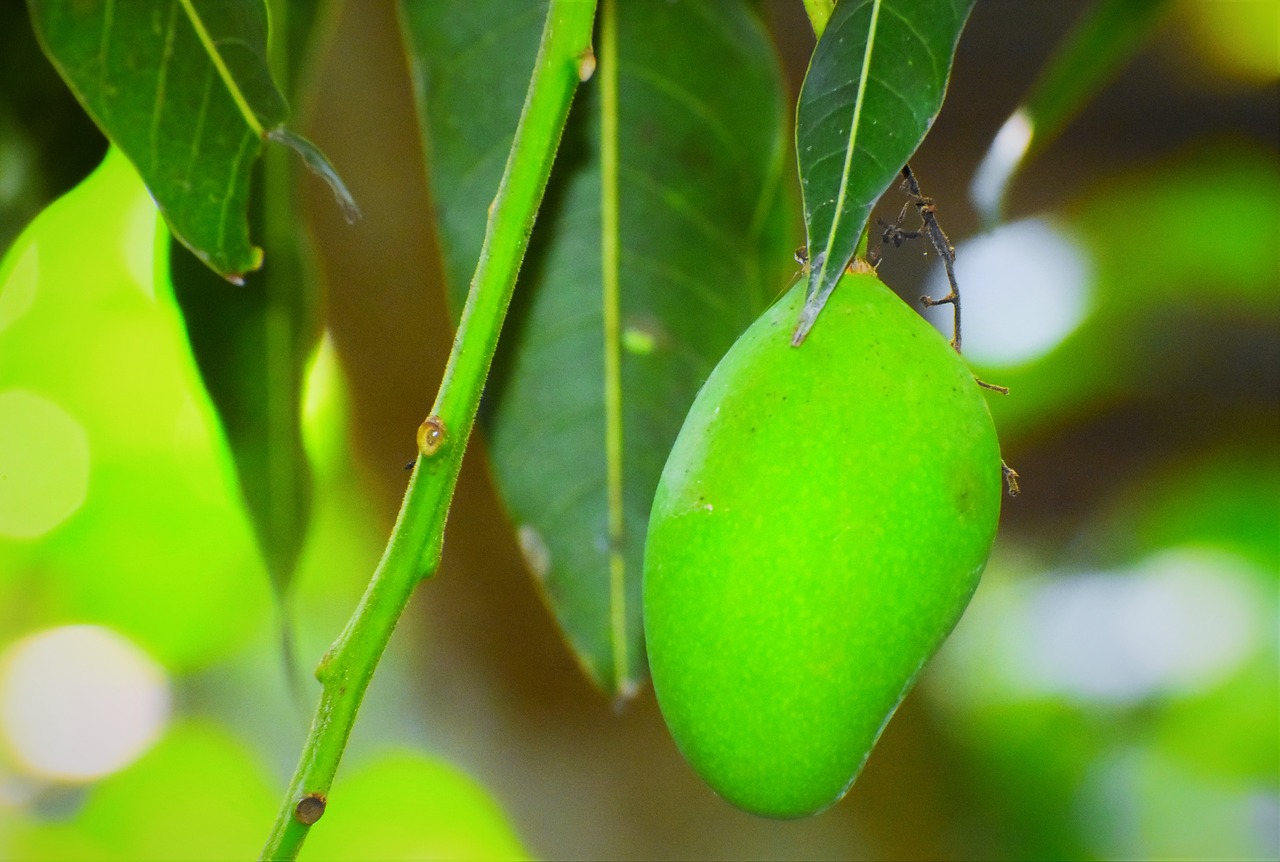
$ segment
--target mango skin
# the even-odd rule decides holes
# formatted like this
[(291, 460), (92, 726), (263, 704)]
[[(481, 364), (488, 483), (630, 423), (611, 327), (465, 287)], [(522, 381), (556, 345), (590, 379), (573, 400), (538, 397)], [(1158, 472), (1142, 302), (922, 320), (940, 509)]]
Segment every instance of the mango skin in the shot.
[(803, 281), (749, 328), (717, 366), (695, 400), (659, 481), (648, 532), (643, 585), (644, 621), (652, 678), (659, 706), (678, 748), (717, 793), (743, 810), (777, 819), (812, 815), (839, 800), (851, 786), (882, 730), (926, 663), (956, 624), (978, 583), (996, 532), (1002, 488), (1000, 451), (990, 412), (970, 372), (945, 339), (871, 274), (845, 275), (802, 347), (788, 343), (803, 301)]

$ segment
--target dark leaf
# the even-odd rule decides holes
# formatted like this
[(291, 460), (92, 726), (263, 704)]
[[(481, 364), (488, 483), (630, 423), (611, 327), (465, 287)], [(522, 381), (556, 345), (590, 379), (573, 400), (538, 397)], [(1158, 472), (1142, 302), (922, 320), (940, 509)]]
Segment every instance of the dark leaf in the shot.
[[(252, 223), (268, 240), (270, 255), (264, 268), (248, 275), (246, 286), (236, 287), (219, 278), (176, 241), (170, 244), (171, 277), (195, 359), (230, 445), (240, 483), (262, 553), (278, 595), (282, 595), (292, 576), (305, 534), (310, 505), (310, 472), (302, 444), (301, 409), (304, 368), (319, 334), (318, 291), (312, 257), (303, 231), (294, 230), (287, 151), (269, 152), (261, 172), (283, 172), (267, 181), (284, 184), (268, 190), (253, 208)], [(270, 228), (273, 219), (284, 229)]]
[(94, 121), (135, 165), (176, 237), (217, 273), (238, 284), (262, 263), (262, 250), (251, 245), (247, 217), (251, 177), (265, 137), (282, 125), (288, 114), (286, 102), (274, 83), (267, 57), (267, 15), (264, 0), (28, 0), (31, 18), (45, 51)]
[[(523, 269), (482, 413), (494, 474), (528, 560), (568, 640), (591, 678), (606, 691), (626, 696), (646, 677), (639, 603), (644, 540), (651, 500), (662, 465), (697, 388), (732, 341), (780, 290), (791, 262), (791, 201), (784, 191), (787, 124), (780, 70), (760, 22), (742, 1), (638, 3), (603, 2), (594, 76), (579, 92)], [(460, 309), (523, 97), (546, 7), (457, 1), (402, 3), (452, 303)]]
[(271, 79), (266, 56), (267, 20), (263, 0), (132, 0), (128, 2), (72, 2), (68, 0), (28, 0), (32, 19), (44, 48), (90, 115), (136, 166), (176, 236), (212, 268), (233, 281), (260, 266), (262, 252), (250, 244), (246, 217), (252, 168), (261, 149), (263, 132), (285, 121), (287, 105)]
[(806, 223), (810, 269), (807, 298), (795, 335), (796, 344), (803, 339), (854, 253), (872, 208), (917, 148), (941, 109), (956, 45), (974, 0), (844, 0), (838, 3), (817, 45), (802, 88), (797, 116), (796, 144)]
[[(170, 274), (197, 365), (228, 439), (242, 491), (265, 562), (278, 596), (284, 596), (295, 570), (309, 518), (311, 491), (310, 471), (302, 445), (301, 404), (305, 367), (319, 336), (320, 285), (314, 255), (296, 208), (295, 165), (283, 148), (268, 149), (257, 170), (250, 219), (254, 234), (264, 238), (268, 254), (263, 269), (248, 275), (246, 287), (237, 288), (220, 279), (177, 242), (170, 242)], [(315, 46), (324, 42), (315, 31), (325, 26), (317, 16), (317, 4), (294, 2), (273, 7), (282, 16), (288, 42), (273, 44), (271, 62), (294, 69), (310, 65)], [(329, 174), (340, 202), (355, 208), (341, 182), (311, 144), (279, 127), (267, 133), (301, 154), (312, 171)], [(290, 74), (295, 87), (301, 76)]]

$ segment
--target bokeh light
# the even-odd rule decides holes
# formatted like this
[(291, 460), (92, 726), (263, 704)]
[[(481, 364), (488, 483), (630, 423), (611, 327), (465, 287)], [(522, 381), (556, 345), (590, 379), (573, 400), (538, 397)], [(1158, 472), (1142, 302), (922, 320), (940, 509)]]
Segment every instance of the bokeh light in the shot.
[[(1085, 253), (1063, 228), (1045, 219), (1029, 219), (1001, 225), (991, 232), (960, 243), (956, 249), (955, 272), (962, 289), (964, 347), (967, 355), (978, 363), (994, 367), (1015, 365), (1047, 354), (1076, 329), (1090, 308), (1092, 274)], [(937, 266), (926, 283), (926, 291), (933, 297), (945, 296), (950, 288), (942, 265)], [(952, 317), (950, 306), (935, 306), (926, 315), (941, 332), (951, 335)]]
[(17, 763), (29, 773), (54, 780), (78, 782), (91, 780), (121, 769), (138, 757), (159, 735), (169, 717), (170, 697), (165, 675), (154, 659), (119, 634), (99, 626), (63, 626), (31, 635), (10, 646), (0, 660), (0, 732)]
[(219, 860), (255, 858), (262, 842), (263, 822), (270, 822), (276, 796), (253, 750), (225, 730), (202, 722), (184, 721), (174, 724), (155, 746), (135, 763), (93, 785), (71, 815), (48, 822), (30, 821), (17, 824), (9, 836), (0, 834), (0, 856), (26, 860), (117, 860), (121, 862), (145, 862), (165, 860)]
[(0, 391), (0, 534), (18, 538), (32, 538), (48, 532), (74, 513), (85, 500), (89, 481), (89, 445), (85, 429), (74, 417), (51, 400), (23, 390)]
[(1031, 700), (1049, 696), (1096, 704), (1132, 704), (1154, 696), (1191, 694), (1219, 683), (1268, 643), (1269, 611), (1275, 607), (1266, 576), (1245, 560), (1217, 549), (1180, 548), (1153, 555), (1131, 569), (1056, 573), (1008, 584), (997, 579), (988, 588), (992, 594), (975, 603), (949, 647), (948, 660), (963, 655), (966, 669), (996, 686), (981, 695)]

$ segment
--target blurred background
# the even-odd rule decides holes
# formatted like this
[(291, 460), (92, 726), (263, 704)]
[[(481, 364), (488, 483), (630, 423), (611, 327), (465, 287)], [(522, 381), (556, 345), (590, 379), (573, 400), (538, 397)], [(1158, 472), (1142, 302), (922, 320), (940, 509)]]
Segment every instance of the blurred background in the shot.
[[(989, 401), (1024, 494), (1006, 502), (996, 550), (969, 612), (891, 723), (847, 799), (809, 821), (777, 823), (742, 814), (713, 796), (676, 752), (648, 690), (619, 710), (587, 683), (543, 607), (487, 474), (482, 445), (468, 451), (439, 576), (419, 590), (369, 691), (335, 787), (348, 811), (314, 831), (302, 858), (424, 858), (428, 857), (896, 859), (1278, 858), (1280, 840), (1280, 5), (1272, 0), (1191, 0), (1175, 3), (1147, 45), (1013, 185), (1007, 223), (982, 233), (969, 188), (987, 147), (1086, 4), (982, 0), (962, 37), (944, 110), (912, 165), (957, 250), (967, 355), (982, 378), (1013, 390)], [(298, 707), (278, 658), (273, 601), (228, 456), (172, 303), (158, 302), (152, 267), (156, 212), (134, 175), (106, 146), (34, 45), (23, 4), (0, 3), (0, 360), (0, 858), (243, 858), (258, 852), (301, 746), (313, 693)], [(341, 3), (303, 127), (341, 171), (366, 215), (349, 227), (320, 183), (303, 182), (304, 203), (328, 286), (327, 333), (306, 377), (306, 443), (315, 478), (314, 510), (292, 603), (308, 668), (336, 637), (372, 572), (404, 490), (415, 430), (435, 392), (450, 340), (410, 84), (392, 3)], [(880, 274), (906, 298), (942, 293), (934, 255), (911, 243), (887, 253)], [(765, 3), (794, 93), (813, 43), (800, 2)], [(891, 189), (879, 214), (892, 219), (904, 199)], [(96, 168), (93, 179), (24, 226)]]

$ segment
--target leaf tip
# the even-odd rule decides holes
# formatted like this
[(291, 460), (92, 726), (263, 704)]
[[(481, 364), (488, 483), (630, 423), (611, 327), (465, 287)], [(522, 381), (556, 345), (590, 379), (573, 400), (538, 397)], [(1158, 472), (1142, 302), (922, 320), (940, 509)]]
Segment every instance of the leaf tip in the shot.
[(309, 140), (291, 131), (282, 125), (274, 128), (266, 132), (266, 139), (286, 145), (301, 157), (304, 163), (312, 173), (317, 175), (328, 184), (348, 224), (353, 224), (362, 218), (362, 213), (349, 190), (327, 157)]
[[(253, 245), (250, 249), (250, 265), (241, 271), (223, 272), (219, 269), (214, 267), (223, 277), (228, 282), (238, 287), (244, 287), (246, 274), (259, 270), (262, 266), (264, 259), (264, 252), (262, 248)], [(213, 266), (205, 255), (200, 255), (201, 259), (208, 265)]]
[(827, 279), (826, 268), (823, 264), (823, 255), (819, 254), (814, 260), (809, 283), (806, 292), (806, 299), (791, 338), (791, 347), (800, 347), (815, 324), (817, 319), (839, 282), (839, 275)]

